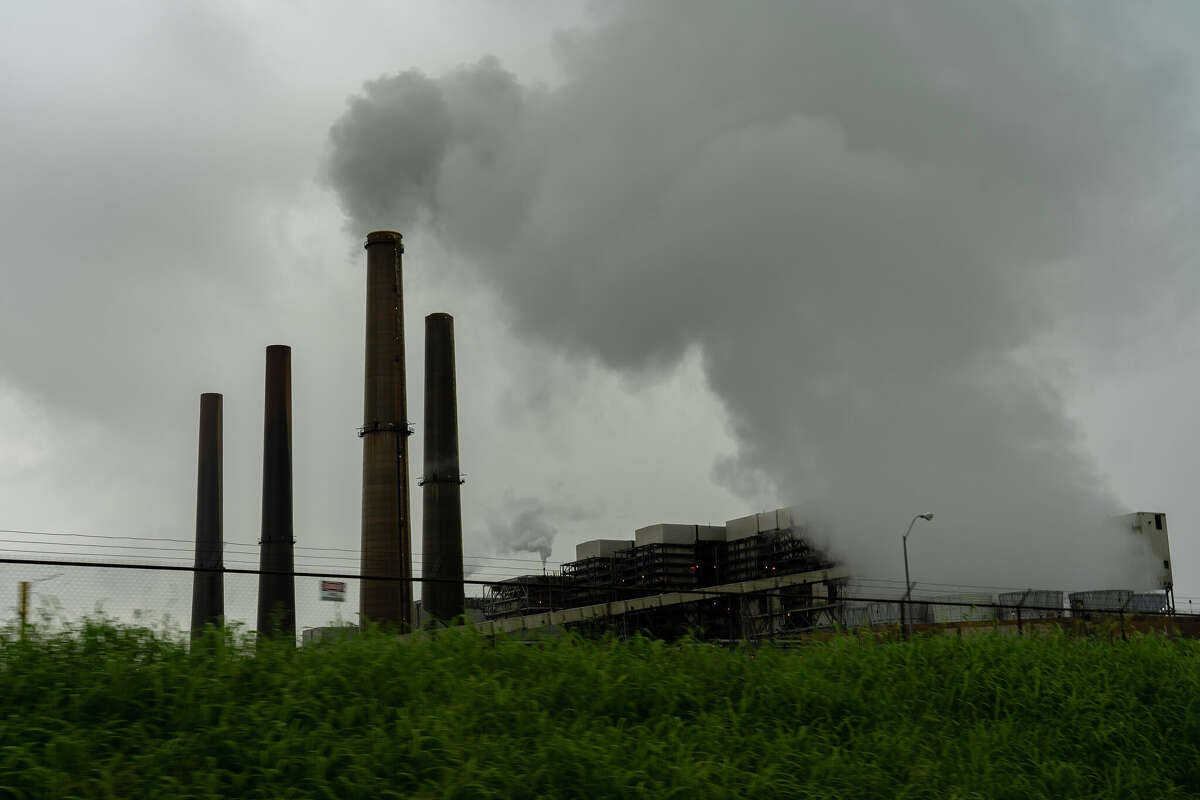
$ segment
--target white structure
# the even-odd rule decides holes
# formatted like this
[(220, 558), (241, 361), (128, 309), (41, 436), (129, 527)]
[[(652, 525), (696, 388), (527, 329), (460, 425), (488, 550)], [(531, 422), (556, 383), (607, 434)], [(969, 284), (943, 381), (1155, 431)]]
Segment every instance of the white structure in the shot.
[(1151, 512), (1138, 512), (1120, 517), (1129, 524), (1134, 534), (1145, 538), (1155, 561), (1154, 567), (1158, 583), (1154, 588), (1169, 591), (1173, 590), (1173, 578), (1166, 518), (1165, 513)]
[(635, 530), (635, 542), (637, 547), (653, 544), (676, 544), (689, 545), (702, 541), (726, 541), (726, 530), (725, 526), (659, 523)]
[(726, 540), (731, 542), (751, 537), (761, 533), (767, 533), (779, 530), (801, 529), (805, 526), (795, 513), (794, 509), (785, 507), (769, 511), (757, 513), (727, 521), (726, 526)]
[(584, 541), (576, 546), (576, 560), (581, 561), (593, 558), (604, 558), (611, 557), (619, 551), (631, 549), (634, 545), (633, 540), (598, 539)]

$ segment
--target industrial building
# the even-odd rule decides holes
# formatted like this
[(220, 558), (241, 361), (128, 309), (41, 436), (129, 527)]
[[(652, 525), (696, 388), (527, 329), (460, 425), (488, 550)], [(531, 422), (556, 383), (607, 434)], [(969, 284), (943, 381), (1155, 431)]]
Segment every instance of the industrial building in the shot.
[[(906, 606), (855, 584), (853, 565), (840, 564), (813, 542), (804, 521), (790, 508), (746, 515), (721, 525), (658, 523), (637, 529), (631, 539), (594, 539), (578, 544), (575, 559), (554, 573), (524, 575), (488, 585), (482, 598), (464, 597), (457, 393), (453, 317), (441, 312), (426, 316), (424, 470), (416, 482), (423, 488), (423, 583), (421, 600), (413, 597), (408, 438), (414, 431), (407, 412), (401, 234), (383, 230), (367, 233), (366, 314), (362, 482), (360, 624), (374, 623), (399, 632), (463, 621), (520, 620), (512, 629), (551, 625), (617, 626), (668, 637), (699, 630), (711, 638), (749, 639), (784, 636), (822, 628), (914, 624), (949, 624), (1111, 613), (1149, 614), (1174, 613), (1173, 577), (1165, 513), (1138, 512), (1119, 518), (1142, 543), (1151, 568), (1147, 586), (1071, 592), (1042, 589), (994, 594), (979, 592), (922, 598)], [(291, 350), (285, 345), (267, 347), (258, 631), (295, 636), (291, 418)], [(195, 568), (191, 628), (196, 632), (223, 619), (221, 394), (202, 395), (198, 466)], [(323, 637), (325, 629), (314, 629), (305, 640)]]
[[(484, 602), (484, 617), (493, 619), (565, 609), (623, 604), (618, 624), (623, 628), (642, 630), (666, 637), (698, 629), (715, 638), (751, 638), (795, 632), (836, 623), (838, 589), (848, 575), (804, 536), (804, 527), (787, 508), (709, 525), (660, 523), (637, 529), (632, 540), (606, 539), (585, 541), (577, 546), (575, 561), (564, 564), (560, 573), (522, 576), (488, 586)], [(654, 603), (638, 602), (638, 598), (654, 598)]]
[(484, 618), (509, 631), (551, 625), (614, 628), (623, 632), (642, 630), (665, 638), (699, 630), (712, 639), (772, 638), (837, 627), (896, 626), (903, 620), (918, 626), (1041, 620), (1103, 613), (1140, 614), (1174, 613), (1172, 579), (1165, 514), (1140, 512), (1120, 518), (1135, 536), (1144, 537), (1155, 562), (1155, 585), (1128, 589), (1110, 589), (1070, 593), (1040, 589), (996, 593), (970, 592), (920, 598), (901, 613), (901, 602), (878, 599), (859, 600), (879, 593), (857, 583), (847, 565), (839, 565), (809, 539), (804, 523), (792, 509), (783, 508), (730, 520), (721, 526), (659, 523), (638, 529), (632, 539), (594, 539), (578, 544), (574, 561), (564, 564), (560, 573), (526, 575), (488, 585), (482, 608)]

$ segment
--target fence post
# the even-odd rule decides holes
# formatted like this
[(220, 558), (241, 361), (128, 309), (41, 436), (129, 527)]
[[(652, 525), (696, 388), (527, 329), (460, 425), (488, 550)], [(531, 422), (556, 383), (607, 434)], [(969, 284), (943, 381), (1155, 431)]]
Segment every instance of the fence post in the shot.
[(25, 637), (27, 621), (30, 581), (19, 581), (19, 588), (18, 606), (19, 614), (19, 636), (22, 641)]

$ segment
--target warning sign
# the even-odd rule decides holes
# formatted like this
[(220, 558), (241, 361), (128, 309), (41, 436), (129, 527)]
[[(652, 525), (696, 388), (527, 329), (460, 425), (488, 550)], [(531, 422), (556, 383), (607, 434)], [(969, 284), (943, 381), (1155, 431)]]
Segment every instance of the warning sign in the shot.
[(320, 580), (320, 599), (325, 600), (345, 602), (346, 582), (342, 581)]

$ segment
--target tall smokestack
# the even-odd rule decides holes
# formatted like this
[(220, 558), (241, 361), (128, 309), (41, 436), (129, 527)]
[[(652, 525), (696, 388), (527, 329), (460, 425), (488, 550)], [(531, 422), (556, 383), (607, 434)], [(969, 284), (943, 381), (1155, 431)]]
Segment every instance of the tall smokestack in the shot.
[(192, 639), (201, 634), (206, 625), (222, 625), (224, 615), (223, 576), (222, 571), (202, 571), (223, 569), (222, 454), (222, 395), (217, 393), (201, 394), (199, 430), (197, 498), (195, 553), (191, 625)]
[(405, 377), (401, 234), (390, 231), (374, 231), (366, 236), (367, 272), (366, 347), (364, 392), (363, 463), (361, 574), (393, 578), (386, 581), (363, 581), (360, 593), (361, 619), (401, 631), (411, 630), (412, 614), (411, 555), (408, 472), (408, 429)]
[(422, 606), (432, 620), (449, 621), (459, 618), (464, 612), (463, 562), (460, 487), (462, 483), (459, 461), (453, 317), (445, 313), (434, 313), (425, 317), (425, 391), (423, 501), (423, 577), (432, 579), (422, 583)]
[(295, 603), (294, 580), (294, 552), (292, 492), (291, 393), (290, 346), (273, 345), (266, 348), (262, 522), (260, 546), (260, 570), (290, 573), (285, 575), (259, 575), (258, 630), (260, 635), (278, 635), (295, 640)]

